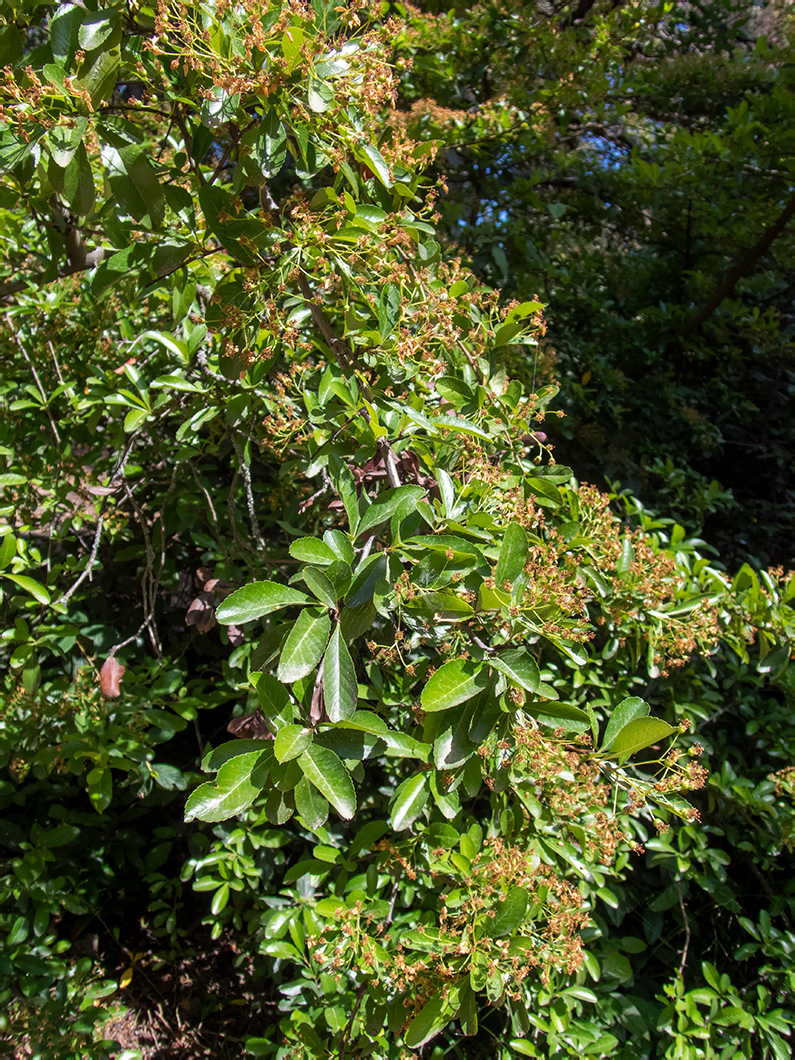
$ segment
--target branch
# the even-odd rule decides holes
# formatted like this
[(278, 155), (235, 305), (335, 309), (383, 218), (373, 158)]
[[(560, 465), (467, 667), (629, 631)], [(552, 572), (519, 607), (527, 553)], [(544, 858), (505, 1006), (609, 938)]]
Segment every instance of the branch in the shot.
[(344, 371), (351, 370), (353, 359), (352, 351), (345, 342), (337, 337), (324, 315), (320, 307), (314, 303), (311, 289), (304, 273), (299, 271), (299, 287), (309, 307), (313, 320), (336, 359), (339, 367)]
[(785, 229), (788, 223), (795, 213), (795, 196), (787, 202), (777, 219), (764, 233), (755, 245), (747, 250), (743, 256), (726, 275), (709, 301), (688, 320), (679, 332), (679, 338), (687, 338), (695, 332), (711, 317), (726, 298), (731, 295), (738, 282), (749, 273), (758, 260), (768, 251), (775, 240)]

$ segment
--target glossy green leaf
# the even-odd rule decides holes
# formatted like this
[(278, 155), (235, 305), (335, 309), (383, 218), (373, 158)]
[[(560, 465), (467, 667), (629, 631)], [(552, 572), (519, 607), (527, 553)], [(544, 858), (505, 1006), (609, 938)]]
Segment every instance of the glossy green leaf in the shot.
[(503, 901), (498, 902), (494, 908), (495, 914), (494, 918), (487, 921), (485, 927), (488, 933), (494, 937), (501, 937), (512, 934), (521, 926), (527, 912), (528, 904), (528, 892), (525, 888), (516, 886), (510, 889)]
[(456, 659), (443, 664), (429, 679), (422, 692), (421, 699), (422, 709), (427, 712), (447, 710), (470, 699), (481, 691), (489, 684), (490, 678), (487, 670), (481, 664), (468, 659)]
[(309, 566), (302, 569), (302, 574), (305, 584), (320, 602), (331, 609), (337, 609), (338, 596), (335, 587), (325, 573), (317, 568)]
[(310, 829), (316, 829), (321, 828), (328, 818), (329, 812), (329, 802), (314, 785), (308, 780), (306, 776), (302, 776), (293, 791), (296, 811)]
[(317, 608), (307, 608), (300, 613), (288, 635), (282, 650), (277, 671), (278, 679), (287, 685), (306, 676), (316, 668), (322, 657), (328, 641), (331, 625), (330, 617), (326, 611), (318, 612)]
[(525, 649), (509, 649), (491, 655), (486, 660), (489, 666), (503, 673), (511, 679), (513, 683), (530, 692), (534, 692), (538, 689), (540, 678), (538, 666), (534, 658)]
[(511, 587), (524, 568), (528, 553), (528, 542), (527, 535), (523, 527), (518, 523), (509, 523), (505, 529), (494, 576), (495, 582), (498, 589), (504, 589), (506, 581)]
[(196, 818), (206, 821), (213, 822), (225, 820), (240, 813), (252, 803), (267, 781), (272, 757), (272, 750), (268, 748), (233, 757), (221, 766), (215, 781), (202, 784), (191, 793), (186, 803), (185, 822)]
[(330, 564), (340, 558), (335, 550), (327, 543), (317, 538), (309, 537), (304, 537), (295, 540), (290, 544), (289, 551), (291, 556), (303, 563), (308, 563), (322, 566)]
[(380, 493), (373, 504), (366, 510), (359, 523), (356, 536), (358, 537), (389, 519), (405, 500), (415, 502), (425, 495), (426, 491), (422, 487), (407, 485), (388, 489)]
[(142, 221), (148, 218), (153, 228), (158, 228), (162, 225), (165, 215), (165, 197), (152, 165), (142, 148), (135, 143), (119, 149), (108, 146), (103, 153), (103, 157), (109, 182), (116, 197), (136, 221)]
[(4, 570), (0, 576), (13, 582), (33, 596), (39, 603), (46, 604), (50, 603), (50, 595), (46, 587), (42, 585), (34, 579), (24, 575), (12, 574)]
[(427, 774), (421, 773), (408, 778), (399, 785), (392, 799), (390, 807), (390, 825), (397, 831), (405, 830), (417, 819), (424, 809), (429, 797), (429, 789), (427, 781)]
[(427, 1002), (410, 1023), (405, 1033), (404, 1038), (405, 1045), (411, 1049), (418, 1049), (441, 1032), (455, 1016), (458, 1009), (458, 988), (453, 988), (446, 998), (436, 997)]
[(344, 819), (351, 819), (356, 811), (356, 795), (350, 775), (341, 761), (335, 753), (328, 749), (313, 744), (297, 761), (305, 776), (330, 803)]
[(621, 730), (612, 742), (609, 752), (611, 757), (624, 757), (632, 754), (646, 747), (663, 740), (677, 732), (676, 728), (657, 718), (651, 717), (643, 717), (630, 722)]
[(346, 720), (352, 717), (356, 711), (358, 690), (354, 665), (342, 634), (340, 626), (336, 625), (329, 641), (323, 660), (323, 689), (325, 706), (329, 719), (333, 722)]
[(310, 746), (313, 740), (312, 730), (296, 724), (289, 724), (280, 729), (276, 735), (274, 743), (274, 753), (278, 763), (286, 762), (298, 757)]
[(389, 174), (389, 169), (383, 157), (376, 147), (368, 143), (360, 143), (355, 148), (355, 154), (361, 161), (365, 163), (382, 184), (387, 188), (392, 188), (392, 181)]
[(617, 705), (610, 715), (604, 734), (601, 747), (602, 751), (608, 749), (620, 731), (630, 722), (648, 715), (650, 711), (648, 704), (638, 697), (628, 697)]
[(305, 593), (270, 581), (251, 583), (232, 593), (219, 607), (216, 613), (217, 620), (224, 624), (240, 624), (260, 618), (277, 610), (288, 606), (307, 603), (311, 600)]

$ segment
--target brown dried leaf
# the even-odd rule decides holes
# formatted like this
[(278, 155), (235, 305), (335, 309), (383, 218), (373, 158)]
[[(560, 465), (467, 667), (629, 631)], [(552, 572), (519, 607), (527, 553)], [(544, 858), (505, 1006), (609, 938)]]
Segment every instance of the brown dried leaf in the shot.
[(204, 591), (191, 602), (186, 615), (186, 625), (195, 627), (200, 633), (207, 633), (215, 624), (214, 599), (212, 593)]
[(121, 695), (119, 684), (125, 672), (125, 667), (115, 659), (112, 655), (103, 664), (100, 671), (100, 690), (103, 695), (108, 698), (117, 698)]
[(227, 731), (234, 736), (245, 739), (275, 739), (269, 728), (265, 717), (260, 709), (252, 713), (231, 719), (227, 726)]

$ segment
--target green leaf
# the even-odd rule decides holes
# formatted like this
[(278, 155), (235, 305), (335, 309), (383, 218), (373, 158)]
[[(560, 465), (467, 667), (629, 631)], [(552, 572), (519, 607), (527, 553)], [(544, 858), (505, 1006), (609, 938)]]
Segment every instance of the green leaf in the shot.
[(78, 39), (79, 47), (88, 53), (101, 46), (111, 35), (121, 16), (120, 11), (109, 10), (102, 10), (86, 14), (78, 32)]
[(48, 604), (50, 601), (50, 596), (48, 591), (45, 587), (35, 580), (27, 576), (12, 574), (4, 571), (1, 576), (12, 581), (28, 592), (41, 604)]
[(489, 666), (505, 674), (516, 684), (530, 692), (535, 692), (539, 686), (540, 675), (536, 660), (524, 649), (510, 649), (490, 656), (486, 660)]
[(237, 625), (260, 618), (277, 610), (288, 606), (307, 603), (311, 600), (307, 595), (292, 588), (268, 581), (250, 583), (232, 593), (217, 609), (216, 616), (220, 623)]
[(265, 785), (269, 775), (273, 751), (269, 747), (232, 758), (221, 766), (215, 781), (202, 784), (192, 792), (186, 803), (185, 822), (196, 818), (210, 822), (221, 821), (240, 813), (250, 805)]
[(113, 789), (113, 782), (111, 769), (103, 766), (96, 766), (87, 773), (86, 781), (89, 797), (95, 810), (100, 813), (107, 809), (112, 799)]
[(622, 757), (630, 755), (648, 746), (656, 743), (674, 734), (678, 730), (658, 718), (650, 717), (643, 717), (630, 722), (622, 729), (612, 742), (609, 753), (611, 757)]
[(301, 574), (308, 588), (321, 603), (335, 611), (337, 607), (338, 596), (334, 586), (326, 574), (314, 567), (309, 566), (302, 569)]
[[(333, 551), (336, 558), (351, 566), (353, 565), (355, 559), (355, 555), (353, 547), (347, 536), (339, 530), (335, 529), (324, 531), (323, 540)], [(315, 560), (316, 563), (320, 561)]]
[(351, 777), (343, 764), (336, 754), (329, 749), (313, 744), (297, 761), (305, 776), (330, 803), (344, 819), (351, 819), (356, 811), (356, 797)]
[(0, 544), (0, 570), (5, 568), (17, 554), (17, 540), (14, 534), (9, 532), (1, 539), (3, 544)]
[(306, 608), (298, 617), (289, 633), (282, 649), (277, 672), (278, 679), (286, 685), (308, 675), (319, 663), (328, 641), (331, 624), (330, 617), (326, 611), (320, 612), (315, 608)]
[(533, 716), (548, 717), (588, 724), (589, 720), (588, 714), (581, 709), (570, 704), (553, 701), (535, 701), (525, 704), (523, 710)]
[(405, 602), (405, 607), (412, 612), (421, 612), (430, 617), (438, 615), (437, 621), (463, 621), (474, 613), (474, 609), (464, 598), (449, 590), (444, 590), (417, 594), (413, 599)]
[(293, 791), (296, 811), (310, 829), (316, 830), (326, 822), (329, 812), (329, 803), (316, 787), (310, 783), (306, 776), (302, 776)]
[(287, 153), (287, 137), (285, 129), (274, 110), (270, 110), (265, 116), (259, 128), (251, 149), (252, 157), (264, 177), (268, 179), (277, 175), (286, 161)]
[(408, 778), (399, 785), (391, 801), (390, 823), (392, 828), (397, 831), (405, 830), (417, 819), (424, 809), (429, 797), (429, 791), (426, 772)]
[(498, 589), (502, 589), (506, 581), (512, 586), (524, 568), (528, 552), (528, 542), (525, 530), (519, 523), (509, 523), (505, 530), (494, 577)]
[(348, 467), (335, 452), (329, 455), (328, 470), (334, 487), (341, 499), (347, 515), (352, 535), (356, 534), (359, 521), (359, 514), (358, 495), (353, 475)]
[(608, 749), (615, 738), (624, 727), (630, 722), (648, 715), (650, 711), (648, 704), (638, 697), (630, 697), (625, 699), (615, 708), (611, 714), (603, 737), (601, 749), (604, 750)]
[(389, 168), (381, 154), (376, 147), (368, 143), (359, 143), (354, 149), (354, 153), (361, 162), (365, 163), (381, 183), (388, 189), (392, 187), (392, 181), (389, 175)]
[(522, 923), (526, 915), (528, 904), (528, 893), (526, 889), (521, 887), (513, 887), (508, 892), (504, 901), (497, 903), (495, 907), (495, 918), (487, 919), (485, 925), (486, 930), (493, 937), (500, 937), (513, 934)]
[(423, 487), (407, 485), (387, 489), (378, 495), (377, 499), (367, 510), (362, 517), (356, 532), (357, 537), (377, 526), (389, 519), (405, 500), (416, 501), (425, 495), (426, 491)]
[(310, 746), (313, 740), (312, 730), (295, 724), (289, 724), (280, 729), (276, 735), (274, 743), (274, 753), (278, 762), (282, 763), (296, 758)]
[(328, 565), (338, 560), (340, 556), (325, 542), (313, 537), (303, 537), (292, 542), (289, 547), (289, 552), (292, 557), (303, 563), (308, 563), (320, 565)]
[(342, 634), (340, 626), (336, 625), (327, 647), (323, 661), (323, 689), (326, 712), (332, 722), (351, 719), (356, 710), (358, 689), (354, 665)]
[(119, 149), (106, 145), (103, 149), (103, 160), (110, 185), (116, 198), (137, 222), (148, 218), (153, 228), (158, 228), (162, 225), (165, 214), (165, 197), (152, 165), (141, 147), (135, 143)]
[(444, 664), (433, 674), (424, 687), (421, 697), (422, 709), (427, 712), (447, 710), (471, 698), (482, 690), (489, 684), (490, 678), (487, 670), (479, 663), (466, 659), (455, 659)]
[(404, 1038), (405, 1045), (411, 1049), (418, 1049), (442, 1031), (455, 1016), (458, 1007), (457, 998), (458, 991), (454, 988), (446, 998), (436, 997), (427, 1002), (411, 1022), (405, 1033)]

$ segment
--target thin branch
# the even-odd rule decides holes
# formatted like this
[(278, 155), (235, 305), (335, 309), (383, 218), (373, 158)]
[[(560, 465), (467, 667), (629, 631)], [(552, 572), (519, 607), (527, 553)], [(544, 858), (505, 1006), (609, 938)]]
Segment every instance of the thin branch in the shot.
[(61, 441), (60, 436), (49, 406), (47, 396), (35, 367), (27, 353), (22, 342), (14, 329), (13, 322), (10, 316), (7, 314), (6, 319), (13, 338), (23, 357), (30, 369), (42, 399), (43, 405), (50, 423), (57, 445), (60, 451)]
[(383, 435), (378, 441), (378, 445), (390, 485), (394, 488), (400, 487), (402, 485), (397, 468), (398, 462), (394, 449)]
[[(101, 508), (87, 565), (83, 572), (67, 591), (55, 603), (61, 605), (66, 603), (86, 578), (90, 576), (95, 562), (99, 547), (107, 502), (107, 495), (102, 500)], [(121, 476), (132, 451), (135, 434), (130, 439), (117, 467), (110, 480), (111, 483)]]
[(767, 252), (777, 237), (782, 234), (795, 212), (795, 196), (788, 201), (776, 220), (764, 233), (754, 246), (748, 249), (731, 270), (727, 273), (710, 300), (687, 321), (679, 333), (679, 338), (689, 337), (703, 325), (714, 313), (725, 299), (731, 295), (738, 282), (749, 273), (759, 258)]
[(231, 438), (237, 457), (241, 476), (244, 483), (252, 535), (259, 547), (264, 551), (265, 547), (264, 539), (262, 537), (255, 509), (255, 504), (251, 482), (250, 468), (246, 462), (235, 432), (233, 430)]
[(303, 272), (299, 272), (299, 287), (309, 307), (313, 320), (336, 359), (339, 367), (344, 371), (351, 369), (353, 358), (351, 350), (343, 340), (338, 339), (325, 317), (320, 307), (313, 302), (314, 296)]
[(678, 877), (676, 882), (680, 908), (682, 914), (685, 932), (685, 941), (682, 953), (678, 976), (682, 978), (687, 958), (691, 935), (691, 931), (689, 921), (684, 903), (680, 879)]

